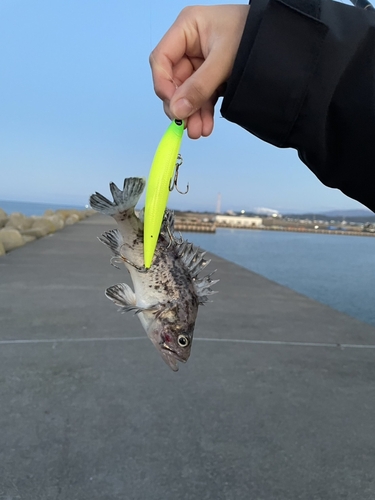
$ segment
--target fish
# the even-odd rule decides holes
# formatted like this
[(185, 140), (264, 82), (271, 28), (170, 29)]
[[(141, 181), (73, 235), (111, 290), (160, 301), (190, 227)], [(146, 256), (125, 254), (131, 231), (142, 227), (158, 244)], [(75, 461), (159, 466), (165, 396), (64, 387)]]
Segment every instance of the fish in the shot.
[(116, 284), (106, 289), (105, 295), (118, 306), (121, 312), (133, 311), (138, 317), (150, 340), (168, 366), (174, 371), (179, 371), (178, 362), (185, 363), (189, 358), (192, 346), (194, 329), (199, 306), (205, 304), (211, 295), (217, 292), (210, 287), (220, 280), (212, 280), (212, 272), (202, 278), (198, 276), (211, 261), (204, 258), (206, 252), (196, 247), (185, 239), (174, 237), (174, 213), (166, 208), (151, 267), (147, 269), (144, 265), (144, 211), (136, 212), (135, 208), (144, 189), (146, 182), (144, 178), (132, 177), (125, 179), (122, 191), (113, 182), (109, 184), (113, 202), (98, 192), (90, 196), (90, 205), (97, 212), (114, 217), (118, 227), (105, 232), (98, 239), (112, 251), (111, 264), (123, 263), (129, 272), (135, 290), (125, 283)]

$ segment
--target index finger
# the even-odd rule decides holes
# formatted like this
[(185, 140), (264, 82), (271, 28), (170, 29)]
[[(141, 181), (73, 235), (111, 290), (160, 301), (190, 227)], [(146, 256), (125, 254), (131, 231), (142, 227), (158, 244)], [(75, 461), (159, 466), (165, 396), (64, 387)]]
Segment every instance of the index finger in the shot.
[(184, 31), (181, 27), (177, 27), (175, 22), (152, 52), (149, 59), (151, 69), (155, 92), (159, 98), (163, 100), (167, 99), (170, 100), (174, 93), (177, 86), (173, 78), (173, 72), (174, 68), (183, 58), (186, 53), (186, 37)]
[(154, 52), (152, 52), (149, 59), (150, 65), (151, 66), (154, 89), (157, 96), (163, 101), (171, 99), (176, 89), (176, 85), (173, 79), (173, 71), (172, 66), (168, 60), (162, 57), (163, 63), (160, 62), (160, 56), (157, 60), (154, 56)]

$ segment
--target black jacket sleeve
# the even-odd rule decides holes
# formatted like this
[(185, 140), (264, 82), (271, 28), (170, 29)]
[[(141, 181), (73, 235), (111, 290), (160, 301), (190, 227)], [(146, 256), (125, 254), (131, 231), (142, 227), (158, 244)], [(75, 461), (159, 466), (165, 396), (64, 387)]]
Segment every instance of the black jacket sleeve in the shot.
[(359, 201), (375, 212), (375, 11), (369, 11), (328, 0), (252, 0), (249, 14), (231, 77), (228, 82), (221, 110), (223, 117), (236, 123), (263, 140), (279, 147), (291, 147), (297, 150), (300, 158), (325, 185), (339, 189), (347, 195)]

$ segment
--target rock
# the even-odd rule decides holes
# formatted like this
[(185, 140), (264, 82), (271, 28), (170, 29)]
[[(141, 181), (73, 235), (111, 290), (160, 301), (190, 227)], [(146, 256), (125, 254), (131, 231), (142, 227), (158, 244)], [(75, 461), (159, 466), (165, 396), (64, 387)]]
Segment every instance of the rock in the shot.
[(51, 209), (47, 209), (46, 211), (45, 209), (44, 216), (51, 216), (55, 214), (55, 211)]
[(6, 251), (5, 253), (5, 249), (4, 246), (2, 242), (0, 242), (0, 256), (5, 255)]
[(23, 239), (25, 244), (36, 240), (36, 237), (31, 235), (26, 235), (22, 234)]
[(35, 218), (31, 227), (34, 228), (45, 228), (47, 232), (45, 233), (47, 234), (55, 232), (56, 230), (55, 226), (51, 220), (47, 217), (41, 217), (39, 218)]
[(95, 211), (90, 208), (88, 209), (84, 209), (80, 210), (76, 209), (62, 209), (56, 210), (56, 212), (54, 213), (61, 215), (65, 220), (70, 217), (73, 216), (73, 220), (74, 218), (75, 220), (77, 215), (79, 220), (82, 220), (96, 213)]
[(27, 217), (21, 213), (16, 212), (9, 215), (8, 220), (5, 226), (6, 227), (12, 228), (16, 229), (20, 231), (27, 229), (31, 227), (33, 223), (33, 219), (31, 217)]
[(57, 211), (56, 209), (56, 214), (59, 214), (65, 221), (71, 214), (70, 210), (64, 209), (58, 209)]
[(18, 230), (11, 228), (2, 228), (0, 231), (0, 241), (3, 245), (6, 252), (8, 252), (16, 248), (24, 245), (24, 241), (22, 235)]
[(57, 210), (56, 213), (62, 215), (62, 216), (65, 220), (70, 217), (73, 216), (77, 216), (78, 218), (78, 220), (82, 220), (86, 217), (85, 210), (69, 209), (59, 209), (61, 210)]
[(88, 209), (83, 210), (83, 215), (84, 213), (85, 218), (87, 218), (95, 214), (96, 212), (96, 211), (90, 208), (86, 208)]
[(43, 227), (35, 227), (22, 231), (22, 236), (24, 237), (28, 237), (30, 236), (38, 239), (43, 237), (47, 235), (48, 233), (47, 229)]
[(79, 220), (84, 220), (86, 217), (86, 211), (84, 210), (75, 210), (77, 211), (73, 212), (73, 214), (74, 212), (77, 216), (78, 214)]
[(59, 214), (52, 213), (52, 215), (34, 216), (31, 218), (33, 219), (32, 223), (31, 228), (41, 228), (39, 227), (45, 228), (48, 230), (46, 234), (59, 230), (63, 228), (65, 224), (64, 218)]
[(56, 230), (60, 230), (64, 227), (65, 223), (64, 218), (59, 214), (51, 214), (53, 215), (45, 216), (44, 218), (49, 220), (53, 225), (55, 229)]
[(33, 217), (33, 222), (31, 228), (21, 231), (23, 236), (33, 236), (37, 238), (40, 238), (45, 236), (56, 231), (56, 228), (52, 221), (51, 221), (46, 217)]
[(65, 224), (68, 225), (72, 225), (79, 221), (80, 220), (80, 216), (79, 218), (78, 214), (73, 213), (65, 219)]
[(0, 208), (0, 228), (4, 227), (8, 220), (8, 217), (6, 213), (3, 209)]

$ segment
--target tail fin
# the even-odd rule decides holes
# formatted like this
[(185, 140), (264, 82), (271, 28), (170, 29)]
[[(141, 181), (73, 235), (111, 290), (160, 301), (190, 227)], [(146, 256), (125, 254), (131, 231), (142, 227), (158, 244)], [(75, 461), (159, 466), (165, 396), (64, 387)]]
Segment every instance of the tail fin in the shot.
[(125, 178), (124, 183), (123, 190), (120, 190), (114, 183), (110, 183), (110, 188), (113, 198), (113, 203), (98, 192), (90, 196), (90, 206), (96, 211), (106, 215), (114, 216), (120, 213), (123, 213), (135, 207), (144, 189), (146, 182), (144, 178), (131, 177), (133, 178)]

